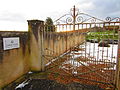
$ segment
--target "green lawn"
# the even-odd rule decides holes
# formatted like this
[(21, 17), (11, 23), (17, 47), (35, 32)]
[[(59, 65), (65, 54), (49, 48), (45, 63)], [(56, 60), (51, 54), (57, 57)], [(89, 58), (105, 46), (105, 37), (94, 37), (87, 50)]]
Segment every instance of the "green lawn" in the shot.
[(90, 40), (95, 39), (99, 41), (105, 39), (111, 39), (118, 40), (118, 33), (115, 33), (115, 31), (105, 31), (103, 32), (91, 32), (87, 33), (86, 40)]

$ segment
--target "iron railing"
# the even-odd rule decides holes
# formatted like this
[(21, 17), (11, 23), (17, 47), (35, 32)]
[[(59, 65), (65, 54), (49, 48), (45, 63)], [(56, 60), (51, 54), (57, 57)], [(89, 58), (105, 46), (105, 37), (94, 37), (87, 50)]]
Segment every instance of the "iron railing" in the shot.
[[(43, 42), (48, 43), (46, 44), (48, 48), (45, 48), (45, 54), (44, 56), (46, 60), (48, 60), (46, 64), (47, 69), (51, 69), (54, 73), (57, 71), (61, 71), (65, 73), (58, 72), (60, 73), (58, 74), (67, 74), (75, 77), (79, 79), (80, 84), (85, 84), (96, 85), (102, 88), (115, 88), (118, 77), (118, 66), (119, 68), (118, 61), (118, 55), (117, 57), (118, 51), (118, 42), (119, 44), (118, 37), (118, 32), (120, 29), (120, 19), (119, 17), (113, 18), (107, 17), (106, 20), (102, 20), (87, 14), (79, 12), (79, 10), (75, 8), (75, 5), (73, 9), (71, 9), (71, 14), (66, 14), (61, 17), (55, 21), (56, 25), (54, 26), (57, 32), (49, 32), (49, 31), (45, 29), (45, 31), (43, 39), (47, 40)], [(77, 31), (77, 35), (80, 35), (84, 34), (86, 36), (85, 41), (82, 42), (80, 41), (80, 37), (75, 38), (75, 39), (73, 37), (70, 41), (69, 46), (74, 46), (69, 48), (68, 47), (68, 42), (67, 42), (70, 38), (68, 37), (68, 33), (70, 33), (75, 37), (77, 36), (73, 33)], [(61, 40), (62, 46), (63, 44), (62, 49), (59, 44), (55, 44), (55, 43), (57, 39)], [(62, 43), (63, 38), (60, 38), (64, 36), (66, 37), (66, 41), (65, 42), (63, 41)], [(82, 43), (80, 43), (76, 45), (76, 42), (80, 42)], [(64, 50), (64, 51), (67, 51), (63, 53), (60, 53)], [(54, 70), (53, 67), (57, 67)], [(50, 40), (53, 39), (52, 41)]]

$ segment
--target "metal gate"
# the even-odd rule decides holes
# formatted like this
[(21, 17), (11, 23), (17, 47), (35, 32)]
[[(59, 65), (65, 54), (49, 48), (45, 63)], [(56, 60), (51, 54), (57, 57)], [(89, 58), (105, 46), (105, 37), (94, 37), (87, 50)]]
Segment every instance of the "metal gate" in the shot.
[[(118, 32), (120, 29), (120, 19), (119, 17), (113, 18), (107, 17), (106, 20), (102, 20), (87, 14), (79, 12), (79, 11), (74, 5), (74, 7), (69, 14), (66, 14), (61, 17), (55, 21), (56, 25), (54, 28), (58, 33), (59, 34), (63, 32), (65, 33), (66, 37), (66, 42), (62, 43), (66, 45), (63, 45), (63, 49), (66, 49), (66, 52), (62, 53), (58, 56), (57, 55), (58, 52), (53, 51), (55, 50), (53, 49), (58, 48), (58, 51), (62, 51), (62, 50), (61, 46), (59, 49), (59, 45), (55, 46), (53, 42), (51, 46), (49, 44), (50, 40), (47, 41), (48, 45), (49, 48), (45, 48), (45, 51), (48, 53), (44, 55), (46, 60), (51, 60), (46, 62), (46, 68), (52, 72), (53, 74), (57, 75), (59, 74), (64, 76), (64, 77), (68, 76), (69, 78), (68, 83), (70, 79), (69, 75), (70, 76), (72, 77), (72, 81), (78, 82), (85, 85), (97, 86), (103, 89), (107, 89), (106, 88), (111, 90), (115, 88), (116, 87), (117, 77), (117, 70), (118, 58), (117, 54), (118, 50)], [(73, 48), (67, 48), (67, 44), (67, 39), (68, 41), (69, 37), (67, 37), (68, 32), (72, 32), (74, 36), (74, 32), (78, 32), (78, 35), (84, 34), (85, 36), (85, 40), (83, 40), (83, 42), (78, 45), (75, 44)], [(57, 36), (53, 36), (54, 32), (48, 32), (46, 28), (46, 32), (44, 34), (44, 38), (51, 38), (55, 40), (57, 39), (54, 39), (59, 37)], [(79, 39), (81, 38), (76, 38), (76, 40), (72, 39), (71, 38), (71, 42), (75, 43), (81, 40)], [(52, 45), (52, 50), (51, 48)]]

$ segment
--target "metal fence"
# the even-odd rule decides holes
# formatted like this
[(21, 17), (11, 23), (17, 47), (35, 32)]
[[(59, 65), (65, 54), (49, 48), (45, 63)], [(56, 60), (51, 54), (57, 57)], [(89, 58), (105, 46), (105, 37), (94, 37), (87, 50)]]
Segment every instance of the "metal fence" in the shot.
[[(111, 19), (110, 17), (107, 17), (106, 20), (102, 20), (84, 13), (79, 13), (79, 10), (75, 8), (75, 5), (73, 9), (71, 9), (72, 13), (70, 14), (63, 15), (63, 16), (56, 20), (56, 26), (54, 26), (54, 30), (55, 28), (57, 32), (64, 32), (66, 36), (66, 40), (66, 42), (63, 42), (63, 48), (59, 47), (59, 45), (54, 46), (53, 42), (51, 46), (49, 44), (50, 40), (47, 40), (48, 46), (49, 48), (46, 49), (47, 54), (44, 55), (46, 60), (51, 60), (47, 62), (46, 67), (50, 69), (53, 73), (58, 73), (61, 75), (68, 75), (72, 77), (76, 78), (79, 83), (88, 85), (98, 86), (104, 89), (107, 88), (111, 88), (111, 89), (115, 88), (117, 83), (118, 67), (118, 44), (119, 42), (118, 37), (118, 33), (120, 29), (120, 18), (115, 18)], [(75, 45), (73, 46), (75, 47), (68, 48), (67, 41), (70, 38), (66, 35), (70, 32), (73, 33), (74, 38), (77, 35), (72, 32), (77, 32), (79, 36), (80, 35), (86, 32), (85, 37), (86, 35), (85, 41), (77, 45), (75, 43), (81, 40), (80, 39), (80, 38), (71, 39), (71, 43), (68, 44), (70, 44), (74, 43)], [(56, 40), (55, 38), (59, 39), (59, 35), (53, 36), (54, 32), (50, 31), (48, 31), (45, 29), (46, 31), (44, 37), (45, 38), (54, 38), (54, 40)], [(61, 50), (66, 48), (66, 52), (62, 53), (58, 56), (57, 55)], [(58, 52), (53, 50), (58, 47)], [(70, 16), (68, 17), (65, 19), (66, 16)], [(60, 23), (63, 22), (62, 24)]]

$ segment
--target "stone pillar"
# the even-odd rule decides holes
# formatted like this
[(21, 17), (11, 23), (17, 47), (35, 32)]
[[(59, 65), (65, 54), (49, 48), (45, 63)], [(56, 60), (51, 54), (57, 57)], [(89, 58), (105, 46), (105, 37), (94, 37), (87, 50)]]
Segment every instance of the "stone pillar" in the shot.
[(44, 71), (44, 65), (45, 67), (44, 63), (44, 59), (43, 61), (44, 57), (43, 59), (44, 52), (43, 49), (44, 51), (43, 39), (43, 35), (44, 25), (44, 21), (36, 20), (28, 20), (28, 24), (29, 36), (30, 42), (29, 40), (29, 44), (30, 48), (29, 46), (30, 50), (30, 65), (31, 71)]

